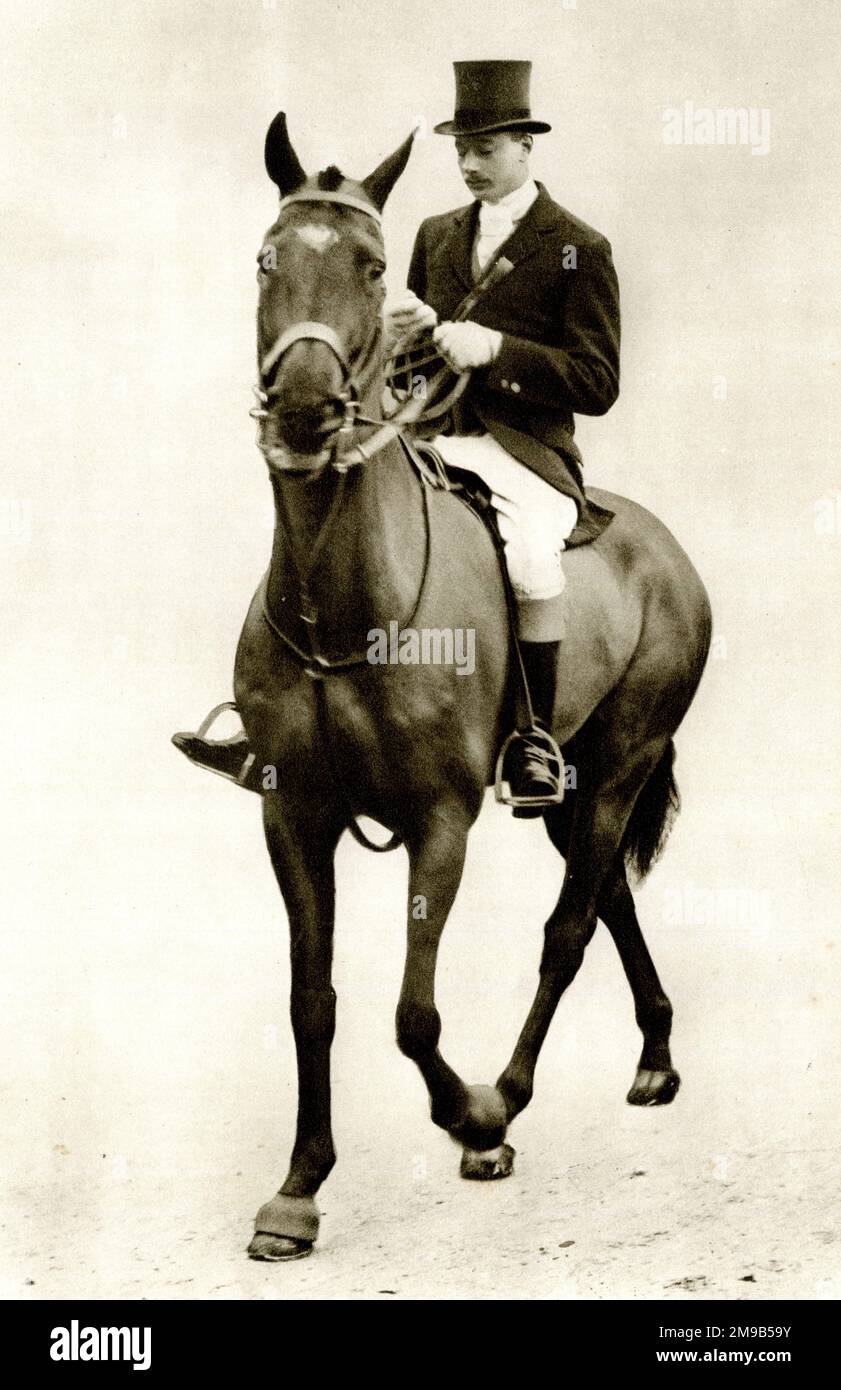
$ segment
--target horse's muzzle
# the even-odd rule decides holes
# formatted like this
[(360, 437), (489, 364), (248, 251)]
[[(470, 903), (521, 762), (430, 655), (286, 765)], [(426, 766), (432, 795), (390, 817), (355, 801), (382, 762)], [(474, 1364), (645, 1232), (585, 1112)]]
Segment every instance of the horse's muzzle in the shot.
[(329, 447), (345, 420), (345, 402), (337, 396), (308, 406), (270, 408), (269, 417), (273, 422), (278, 442), (292, 453), (303, 455), (318, 455)]

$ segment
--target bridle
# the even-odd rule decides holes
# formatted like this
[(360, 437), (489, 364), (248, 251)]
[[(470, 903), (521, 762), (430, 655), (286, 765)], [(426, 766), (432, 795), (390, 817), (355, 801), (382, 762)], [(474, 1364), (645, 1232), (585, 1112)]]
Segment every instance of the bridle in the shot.
[[(401, 428), (417, 423), (422, 418), (435, 418), (446, 412), (466, 387), (469, 372), (458, 373), (455, 384), (430, 410), (424, 397), (410, 398), (391, 415), (377, 419), (360, 414), (361, 402), (371, 382), (365, 379), (369, 363), (379, 372), (378, 354), (382, 324), (377, 320), (368, 343), (352, 366), (347, 359), (339, 336), (330, 325), (317, 321), (302, 321), (284, 330), (263, 358), (260, 365), (260, 381), (253, 389), (257, 404), (248, 412), (258, 423), (257, 444), (271, 473), (292, 474), (310, 479), (319, 478), (328, 466), (340, 474), (369, 461), (400, 433)], [(339, 423), (330, 428), (331, 444), (315, 455), (300, 455), (271, 439), (269, 429), (271, 418), (268, 394), (262, 384), (284, 355), (296, 342), (321, 341), (331, 348), (342, 370), (343, 380), (339, 391), (323, 403), (339, 406)], [(373, 428), (376, 432), (363, 442), (350, 443), (359, 428)], [(430, 354), (412, 366), (416, 367), (434, 359)]]
[[(360, 415), (361, 402), (380, 370), (381, 319), (378, 314), (365, 345), (349, 360), (337, 331), (330, 324), (314, 320), (300, 321), (283, 330), (259, 361), (259, 380), (254, 389), (256, 404), (249, 414), (259, 422), (257, 442), (271, 473), (291, 473), (311, 479), (320, 477), (328, 466), (340, 474), (369, 460), (397, 435), (402, 425), (414, 423), (423, 412), (424, 400), (409, 402), (388, 419), (375, 419)], [(298, 454), (269, 438), (272, 417), (266, 385), (291, 347), (300, 342), (321, 342), (331, 350), (341, 368), (342, 382), (338, 392), (322, 404), (337, 406), (338, 424), (326, 424), (322, 427), (331, 440), (318, 454)], [(381, 218), (378, 212), (363, 200), (341, 192), (311, 189), (289, 194), (280, 201), (280, 210), (293, 203), (324, 203), (347, 206), (364, 213), (381, 228)], [(377, 432), (365, 442), (352, 444), (357, 429), (373, 427)]]
[[(279, 519), (298, 583), (299, 616), (307, 636), (309, 650), (304, 650), (279, 626), (268, 605), (268, 581), (263, 588), (262, 611), (268, 627), (301, 662), (304, 670), (315, 682), (315, 707), (325, 758), (350, 810), (349, 829), (359, 844), (376, 852), (387, 852), (402, 844), (402, 837), (395, 833), (382, 845), (369, 840), (358, 824), (332, 746), (323, 685), (323, 677), (367, 664), (367, 651), (331, 659), (322, 653), (318, 631), (318, 611), (309, 585), (341, 511), (349, 470), (368, 461), (396, 437), (406, 451), (410, 449), (399, 428), (421, 415), (423, 402), (414, 402), (389, 420), (374, 420), (360, 414), (360, 405), (380, 368), (381, 319), (378, 315), (368, 340), (350, 361), (335, 329), (320, 320), (299, 321), (283, 331), (259, 361), (259, 383), (254, 389), (257, 403), (250, 413), (258, 422), (258, 444), (271, 475), (296, 475), (310, 481), (320, 478), (329, 467), (338, 475), (328, 511), (306, 555), (302, 555), (289, 519), (283, 485), (275, 488)], [(271, 414), (265, 385), (291, 347), (299, 342), (322, 342), (333, 352), (343, 375), (338, 393), (324, 404), (337, 404), (341, 411), (338, 425), (329, 430), (331, 442), (307, 464), (268, 437)], [(338, 192), (308, 190), (282, 198), (280, 208), (294, 202), (325, 202), (347, 205), (364, 212), (381, 225), (379, 214), (361, 200)], [(430, 522), (426, 487), (422, 489), (425, 532), (424, 560), (418, 590), (407, 625), (411, 625), (421, 603), (430, 561)], [(366, 442), (351, 443), (358, 427), (373, 427), (375, 432)]]
[[(380, 357), (382, 322), (379, 313), (367, 341), (350, 360), (334, 327), (319, 320), (300, 321), (283, 330), (259, 360), (259, 382), (254, 389), (256, 404), (249, 414), (258, 421), (257, 443), (272, 477), (291, 476), (309, 482), (321, 478), (329, 467), (337, 476), (335, 490), (326, 515), (305, 556), (301, 554), (290, 520), (283, 485), (275, 488), (279, 520), (298, 583), (299, 617), (307, 635), (308, 651), (301, 647), (282, 629), (269, 609), (267, 576), (262, 603), (263, 616), (272, 633), (296, 656), (315, 683), (315, 706), (325, 757), (346, 801), (351, 805), (332, 747), (323, 681), (325, 676), (364, 666), (368, 661), (367, 651), (330, 659), (321, 650), (318, 631), (318, 611), (309, 585), (340, 514), (349, 471), (366, 463), (396, 438), (422, 478), (429, 475), (401, 428), (425, 418), (436, 418), (448, 410), (466, 387), (471, 373), (461, 372), (430, 410), (424, 393), (413, 394), (388, 418), (374, 419), (360, 414), (361, 403), (382, 367)], [(331, 350), (341, 370), (342, 380), (338, 393), (323, 403), (337, 405), (338, 423), (322, 426), (330, 440), (318, 454), (297, 455), (270, 437), (273, 414), (266, 385), (286, 354), (297, 342), (321, 342)], [(337, 191), (304, 189), (281, 198), (280, 209), (297, 202), (339, 204), (363, 212), (381, 226), (379, 212), (359, 198)], [(423, 569), (410, 615), (399, 626), (404, 629), (411, 627), (422, 602), (429, 568), (431, 544), (428, 487), (421, 483), (425, 532)], [(369, 840), (350, 813), (349, 829), (360, 844), (379, 853), (391, 850), (402, 842), (396, 833), (382, 846)], [(452, 317), (465, 317), (494, 277), (486, 274)], [(404, 357), (410, 369), (428, 365), (437, 355), (428, 353), (428, 345), (421, 345), (420, 355)], [(427, 385), (438, 388), (451, 371), (445, 364)], [(359, 428), (373, 428), (373, 434), (361, 442), (354, 438)]]
[[(411, 457), (411, 447), (400, 432), (401, 426), (412, 422), (422, 413), (424, 401), (413, 401), (389, 420), (376, 420), (360, 414), (360, 405), (381, 369), (380, 355), (382, 324), (379, 313), (364, 345), (350, 358), (333, 326), (317, 320), (302, 320), (284, 329), (259, 360), (259, 383), (254, 389), (258, 404), (249, 412), (258, 422), (258, 444), (272, 477), (289, 476), (307, 483), (320, 479), (328, 468), (338, 476), (328, 510), (314, 538), (303, 553), (291, 524), (283, 485), (275, 489), (283, 538), (297, 578), (299, 618), (307, 635), (309, 650), (304, 650), (280, 627), (263, 598), (263, 612), (269, 627), (302, 662), (306, 673), (317, 680), (330, 673), (344, 671), (367, 663), (367, 651), (331, 659), (322, 652), (318, 632), (318, 613), (310, 585), (341, 511), (348, 471), (369, 461), (396, 437)], [(331, 350), (341, 370), (342, 382), (338, 392), (323, 403), (337, 406), (338, 423), (328, 422), (322, 427), (331, 438), (319, 454), (297, 454), (271, 437), (268, 383), (286, 354), (298, 342), (321, 342)], [(367, 214), (380, 226), (380, 215), (360, 199), (338, 192), (307, 190), (282, 198), (280, 208), (296, 202), (328, 202), (350, 206)], [(426, 537), (423, 570), (409, 625), (420, 603), (429, 562), (430, 543), (426, 488), (423, 492)], [(374, 429), (373, 435), (361, 442), (353, 442), (356, 430), (362, 427)]]
[[(328, 324), (317, 321), (301, 321), (283, 331), (260, 361), (260, 381), (253, 389), (257, 403), (250, 413), (258, 422), (258, 444), (270, 472), (293, 473), (312, 479), (319, 477), (328, 465), (340, 473), (365, 460), (368, 451), (348, 447), (358, 426), (378, 423), (360, 416), (361, 403), (379, 366), (378, 359), (382, 325), (377, 319), (366, 343), (350, 364), (337, 332)], [(272, 414), (265, 385), (289, 349), (299, 342), (322, 342), (330, 348), (342, 371), (342, 384), (336, 394), (323, 400), (322, 408), (336, 407), (336, 420), (325, 420), (320, 430), (330, 437), (324, 448), (315, 454), (299, 454), (272, 437)], [(295, 409), (281, 412), (287, 418), (296, 414)], [(379, 447), (387, 442), (384, 437)]]
[[(429, 474), (402, 428), (427, 418), (436, 418), (458, 398), (470, 378), (469, 370), (457, 374), (455, 385), (446, 391), (441, 402), (430, 390), (452, 371), (444, 365), (427, 386), (436, 403), (430, 411), (426, 392), (413, 395), (385, 420), (361, 415), (360, 406), (381, 367), (380, 353), (382, 322), (378, 313), (366, 343), (350, 360), (335, 328), (318, 320), (300, 321), (283, 330), (259, 361), (259, 381), (254, 390), (258, 402), (249, 414), (258, 421), (258, 445), (272, 476), (287, 475), (309, 482), (321, 478), (328, 467), (339, 476), (329, 510), (305, 558), (299, 554), (287, 510), (283, 486), (276, 489), (279, 518), (298, 579), (299, 616), (309, 636), (309, 653), (302, 650), (282, 631), (264, 603), (264, 615), (272, 630), (303, 661), (306, 672), (315, 678), (364, 663), (366, 654), (330, 660), (320, 650), (317, 632), (318, 615), (309, 585), (341, 510), (347, 474), (353, 468), (366, 464), (396, 437), (421, 477)], [(331, 350), (341, 368), (342, 382), (338, 392), (324, 403), (338, 405), (339, 423), (323, 426), (331, 441), (317, 454), (296, 454), (269, 437), (273, 413), (265, 386), (289, 349), (299, 342), (321, 342)], [(305, 188), (281, 198), (279, 212), (295, 203), (322, 203), (347, 206), (368, 216), (381, 229), (381, 216), (371, 204), (343, 191)], [(489, 264), (478, 282), (452, 315), (453, 321), (466, 318), (481, 297), (512, 268), (511, 262), (498, 255)], [(426, 530), (426, 557), (420, 587), (411, 617), (419, 606), (427, 572), (430, 542), (427, 489), (422, 487)], [(431, 362), (427, 347), (420, 345), (420, 357), (400, 354), (411, 369)], [(363, 441), (353, 441), (359, 428), (371, 428), (375, 432)]]

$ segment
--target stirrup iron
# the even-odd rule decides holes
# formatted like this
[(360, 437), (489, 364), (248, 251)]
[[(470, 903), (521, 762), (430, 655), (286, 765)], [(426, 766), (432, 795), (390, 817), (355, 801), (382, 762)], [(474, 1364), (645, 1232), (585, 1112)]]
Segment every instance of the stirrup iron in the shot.
[[(255, 754), (249, 751), (242, 764), (239, 773), (235, 775), (203, 763), (195, 763), (205, 770), (232, 782), (244, 788), (255, 760)], [(236, 704), (230, 701), (220, 703), (211, 710), (193, 734), (188, 734), (187, 737), (205, 740), (209, 730), (222, 713), (228, 711), (238, 712)], [(239, 741), (239, 734), (227, 739), (218, 740), (220, 745), (231, 744)], [(177, 741), (179, 735), (174, 735), (173, 741), (180, 751), (185, 751)]]
[[(565, 768), (562, 751), (554, 738), (547, 730), (535, 726), (526, 731), (516, 729), (506, 738), (497, 757), (494, 784), (495, 799), (500, 804), (516, 807), (549, 807), (562, 804), (564, 797), (563, 787)], [(534, 743), (541, 743), (546, 751), (551, 773), (558, 783), (559, 790), (554, 796), (519, 796), (512, 793), (506, 781), (504, 773), (505, 760), (512, 745), (527, 738)], [(506, 784), (509, 788), (508, 793), (503, 789)]]

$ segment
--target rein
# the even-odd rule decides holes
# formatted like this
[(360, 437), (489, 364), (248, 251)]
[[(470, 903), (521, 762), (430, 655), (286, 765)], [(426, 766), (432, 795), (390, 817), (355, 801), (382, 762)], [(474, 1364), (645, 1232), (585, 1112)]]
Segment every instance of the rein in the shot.
[[(362, 365), (351, 368), (336, 330), (321, 321), (301, 321), (282, 332), (259, 364), (262, 382), (279, 363), (286, 351), (298, 341), (321, 341), (331, 348), (343, 372), (343, 386), (335, 399), (343, 409), (332, 447), (318, 455), (316, 464), (302, 468), (282, 461), (290, 457), (289, 451), (270, 444), (266, 438), (266, 423), (270, 416), (267, 394), (259, 384), (253, 389), (258, 403), (249, 414), (258, 421), (258, 445), (271, 472), (304, 472), (317, 478), (329, 464), (339, 473), (366, 462), (393, 440), (404, 426), (437, 419), (447, 412), (466, 389), (471, 372), (456, 373), (455, 385), (439, 400), (435, 400), (436, 389), (452, 371), (445, 365), (430, 379), (423, 394), (408, 400), (386, 419), (373, 419), (359, 414), (359, 405), (370, 380), (361, 388), (358, 381), (375, 359), (381, 328), (379, 321), (361, 355)], [(498, 252), (491, 260), (479, 280), (453, 312), (452, 322), (465, 321), (483, 296), (513, 269), (513, 262)], [(396, 364), (386, 377), (389, 383), (442, 359), (430, 340), (422, 340), (397, 357)], [(296, 201), (339, 202), (367, 212), (379, 223), (378, 215), (355, 198), (311, 190), (305, 194), (292, 194), (281, 201), (281, 207)], [(374, 427), (375, 433), (364, 442), (342, 449), (357, 428)], [(426, 400), (431, 394), (434, 404), (428, 407)]]
[[(334, 782), (347, 805), (349, 813), (348, 829), (359, 845), (375, 853), (389, 852), (403, 845), (402, 836), (395, 832), (382, 845), (372, 840), (362, 830), (353, 811), (353, 804), (340, 770), (330, 733), (324, 679), (327, 674), (344, 672), (367, 665), (367, 651), (333, 659), (326, 658), (320, 648), (317, 625), (318, 613), (309, 589), (309, 581), (319, 561), (340, 511), (347, 484), (347, 473), (343, 470), (338, 476), (334, 495), (328, 513), (310, 550), (306, 564), (302, 565), (293, 537), (282, 489), (277, 489), (279, 512), (298, 580), (301, 620), (305, 623), (309, 641), (309, 651), (302, 650), (281, 628), (270, 611), (267, 585), (263, 593), (262, 612), (269, 629), (301, 661), (304, 671), (314, 682), (316, 716), (324, 757)], [(410, 627), (420, 606), (428, 574), (431, 549), (431, 530), (427, 486), (421, 482), (425, 537), (423, 566), (417, 593), (409, 617), (402, 622), (401, 627)], [(411, 462), (413, 456), (406, 440), (400, 435), (400, 442)]]
[[(366, 463), (397, 437), (411, 463), (416, 458), (400, 429), (400, 425), (416, 418), (423, 410), (423, 401), (411, 401), (407, 409), (388, 422), (371, 420), (359, 414), (359, 404), (370, 384), (369, 369), (376, 362), (381, 330), (379, 320), (360, 354), (355, 370), (348, 361), (338, 335), (330, 325), (316, 321), (302, 321), (283, 331), (259, 364), (262, 381), (278, 365), (288, 348), (301, 341), (321, 341), (330, 347), (342, 369), (343, 383), (337, 399), (342, 403), (344, 412), (332, 449), (326, 449), (313, 467), (304, 470), (280, 464), (275, 456), (290, 457), (286, 451), (269, 446), (264, 437), (269, 411), (262, 405), (249, 412), (261, 422), (258, 443), (272, 475), (304, 473), (306, 483), (321, 478), (329, 465), (338, 474), (329, 509), (305, 558), (301, 553), (290, 520), (282, 485), (276, 489), (279, 519), (288, 551), (292, 559), (298, 585), (299, 619), (305, 624), (309, 640), (309, 651), (304, 651), (282, 630), (269, 610), (267, 594), (263, 601), (263, 613), (272, 631), (296, 654), (310, 677), (318, 681), (331, 672), (347, 670), (366, 663), (367, 653), (355, 653), (345, 657), (329, 659), (322, 651), (318, 634), (318, 611), (309, 585), (334, 529), (344, 499), (349, 468)], [(425, 556), (419, 589), (409, 618), (404, 625), (410, 625), (420, 603), (428, 569), (430, 549), (430, 527), (426, 489), (422, 488), (425, 530)], [(340, 445), (354, 429), (373, 425), (377, 431), (370, 439), (345, 451)], [(257, 388), (258, 399), (266, 393)]]
[[(302, 663), (306, 674), (316, 682), (321, 682), (327, 675), (365, 665), (368, 660), (367, 651), (330, 659), (322, 653), (318, 636), (318, 610), (313, 600), (309, 584), (340, 512), (347, 482), (346, 473), (340, 473), (328, 513), (305, 560), (303, 564), (294, 541), (282, 489), (277, 492), (281, 521), (298, 582), (300, 610), (298, 617), (306, 626), (309, 639), (309, 651), (302, 650), (279, 625), (269, 609), (267, 591), (263, 595), (262, 610), (268, 626)], [(427, 580), (431, 550), (431, 533), (427, 487), (422, 483), (421, 492), (423, 504), (425, 541), (423, 566), (417, 593), (409, 616), (399, 625), (403, 628), (410, 627), (420, 606)], [(408, 443), (401, 435), (399, 441), (411, 463), (417, 462)]]
[[(335, 399), (342, 407), (342, 419), (336, 430), (333, 445), (316, 456), (316, 462), (303, 468), (296, 466), (290, 450), (271, 444), (266, 437), (266, 423), (270, 418), (267, 393), (259, 385), (252, 388), (258, 404), (248, 413), (258, 422), (257, 444), (271, 473), (305, 474), (310, 478), (318, 478), (329, 465), (340, 474), (369, 461), (400, 434), (402, 427), (417, 423), (426, 410), (425, 397), (411, 399), (385, 420), (360, 415), (359, 406), (365, 388), (360, 389), (357, 376), (352, 374), (337, 334), (328, 324), (312, 321), (305, 321), (288, 328), (278, 339), (261, 362), (261, 379), (277, 364), (290, 346), (299, 341), (322, 341), (332, 349), (343, 371), (344, 383)], [(434, 410), (436, 416), (451, 405), (466, 387), (469, 373), (461, 373), (455, 387)], [(358, 428), (374, 427), (375, 433), (366, 440), (347, 448), (341, 447)], [(434, 386), (449, 373), (446, 368), (432, 378), (430, 385)], [(372, 336), (374, 348), (379, 344), (380, 328), (378, 323)], [(364, 351), (365, 367), (373, 356), (373, 347)], [(293, 463), (282, 462), (291, 458)]]

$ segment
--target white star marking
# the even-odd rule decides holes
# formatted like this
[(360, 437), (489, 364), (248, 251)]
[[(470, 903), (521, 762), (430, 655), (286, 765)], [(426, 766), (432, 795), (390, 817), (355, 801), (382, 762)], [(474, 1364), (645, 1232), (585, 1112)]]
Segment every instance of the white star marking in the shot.
[(322, 224), (306, 224), (295, 229), (299, 238), (305, 242), (310, 248), (318, 252), (322, 253), (339, 239), (338, 234), (335, 230)]

